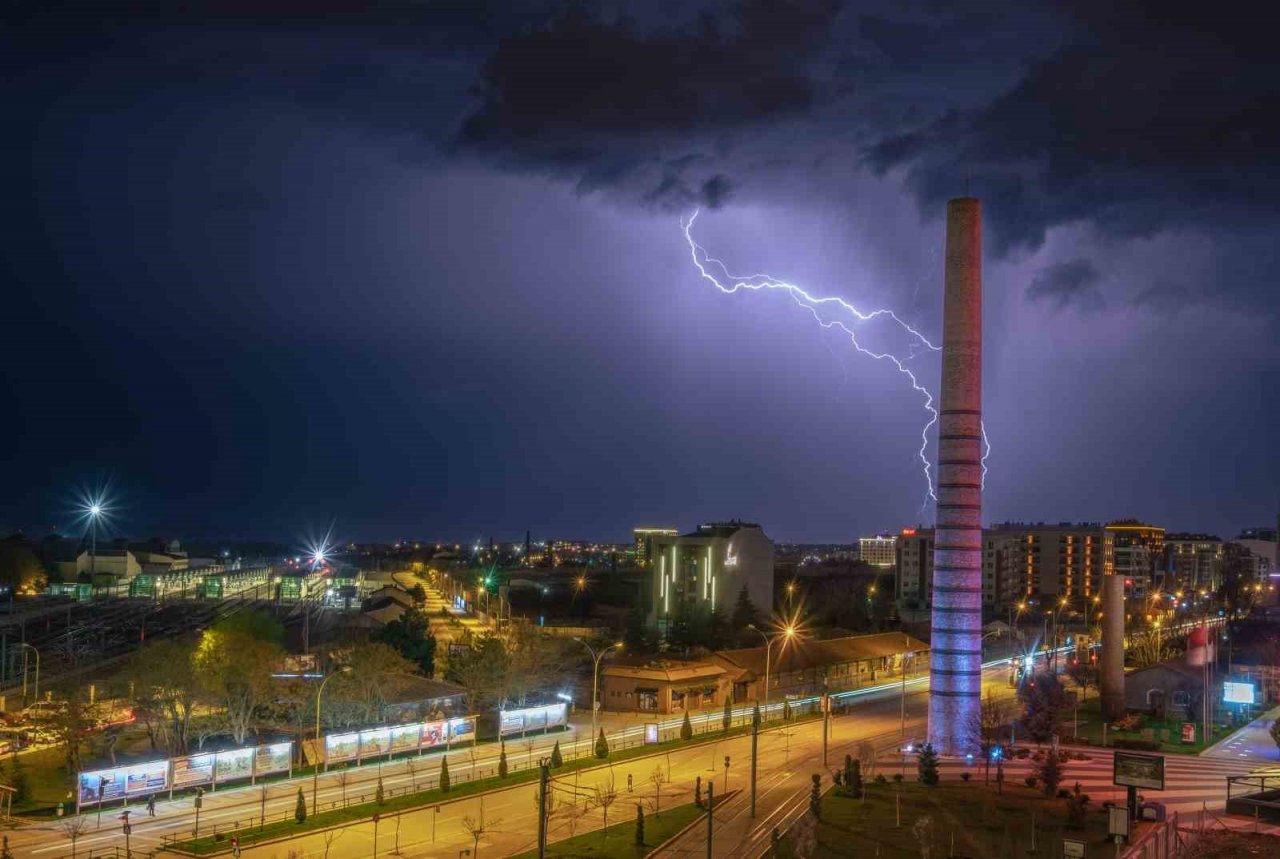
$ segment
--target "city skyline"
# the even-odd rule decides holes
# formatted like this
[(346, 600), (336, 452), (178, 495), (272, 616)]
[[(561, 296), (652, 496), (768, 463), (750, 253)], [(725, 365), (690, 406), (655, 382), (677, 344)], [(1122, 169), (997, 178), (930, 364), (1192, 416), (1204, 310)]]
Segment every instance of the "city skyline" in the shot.
[[(410, 533), (624, 535), (629, 523), (735, 517), (760, 522), (775, 539), (828, 542), (928, 520), (917, 452), (925, 412), (898, 372), (861, 354), (779, 295), (718, 294), (691, 263), (680, 222), (699, 209), (698, 242), (736, 271), (763, 271), (867, 309), (888, 308), (932, 341), (940, 339), (942, 200), (968, 192), (983, 198), (988, 218), (985, 418), (993, 448), (984, 502), (990, 521), (1140, 518), (1226, 537), (1274, 519), (1280, 470), (1274, 436), (1280, 373), (1273, 277), (1276, 172), (1258, 144), (1274, 133), (1274, 114), (1249, 110), (1267, 87), (1266, 50), (1246, 21), (1149, 20), (1133, 9), (1008, 7), (1003, 19), (814, 4), (776, 14), (750, 3), (716, 11), (727, 53), (709, 51), (691, 16), (576, 17), (549, 7), (520, 14), (404, 10), (321, 24), (283, 10), (263, 21), (216, 3), (121, 17), (108, 36), (56, 6), (15, 14), (4, 38), (14, 73), (5, 85), (16, 133), (6, 144), (5, 242), (0, 270), (9, 285), (0, 379), (15, 416), (0, 427), (7, 480), (0, 525), (37, 535), (65, 523), (79, 487), (110, 479), (128, 532), (286, 539), (334, 521), (354, 540)], [(651, 69), (608, 85), (617, 98), (651, 106), (622, 122), (588, 81), (591, 58), (573, 51), (585, 34)], [(1116, 132), (1096, 95), (1104, 91), (1150, 119), (1143, 132)], [(722, 65), (738, 53), (794, 58), (735, 78)], [(1204, 66), (1223, 73), (1193, 89), (1174, 84)], [(781, 101), (762, 105), (750, 93), (763, 86)], [(519, 80), (560, 92), (550, 103)], [(1068, 116), (1077, 133), (1045, 136)]]

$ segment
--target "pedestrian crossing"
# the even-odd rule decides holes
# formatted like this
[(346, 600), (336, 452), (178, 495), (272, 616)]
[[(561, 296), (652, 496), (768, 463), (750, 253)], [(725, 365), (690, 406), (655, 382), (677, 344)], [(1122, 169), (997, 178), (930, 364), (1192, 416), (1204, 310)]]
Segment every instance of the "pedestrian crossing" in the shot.
[[(1245, 762), (1165, 754), (1165, 791), (1139, 789), (1141, 801), (1164, 803), (1167, 811), (1188, 814), (1206, 809), (1221, 814), (1227, 798), (1227, 776), (1246, 776), (1260, 769)], [(1069, 790), (1078, 782), (1093, 803), (1112, 801), (1122, 805), (1126, 798), (1126, 788), (1113, 784), (1113, 752), (1105, 749), (1066, 749), (1062, 752), (1089, 754), (1089, 760), (1062, 760), (1063, 779), (1061, 786)], [(987, 775), (983, 761), (945, 758), (938, 763), (941, 780), (959, 780), (963, 772), (970, 771), (972, 781), (981, 783)], [(1005, 784), (1023, 784), (1025, 777), (1038, 774), (1038, 764), (1030, 758), (1015, 758), (1004, 762)], [(904, 772), (902, 757), (896, 756), (877, 760), (877, 771), (891, 778), (895, 772)], [(906, 761), (905, 775), (909, 780), (916, 777), (916, 758), (912, 756)], [(995, 780), (996, 768), (993, 763), (990, 773), (991, 781)], [(1273, 767), (1267, 772), (1280, 775)]]

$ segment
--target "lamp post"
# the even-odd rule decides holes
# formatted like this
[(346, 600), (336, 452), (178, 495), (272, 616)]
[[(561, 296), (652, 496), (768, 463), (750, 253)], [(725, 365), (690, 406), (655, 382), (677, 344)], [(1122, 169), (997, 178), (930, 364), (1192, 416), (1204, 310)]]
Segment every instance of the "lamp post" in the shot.
[(98, 520), (102, 513), (102, 509), (101, 505), (97, 503), (93, 503), (88, 508), (88, 513), (90, 518), (91, 534), (91, 583), (96, 573), (96, 537)]
[(317, 691), (316, 702), (315, 737), (317, 753), (317, 760), (313, 769), (313, 781), (312, 814), (318, 813), (317, 799), (318, 787), (318, 775), (322, 750), (320, 735), (321, 727), (321, 695), (328, 681), (339, 674), (348, 673), (352, 670), (350, 666), (344, 666), (337, 671), (329, 674), (322, 681)]
[(619, 641), (597, 652), (586, 641), (579, 637), (574, 637), (574, 640), (586, 647), (593, 658), (593, 681), (591, 705), (591, 742), (595, 742), (596, 736), (597, 714), (598, 670), (599, 664), (604, 655), (614, 648), (623, 648), (623, 642)]
[[(38, 701), (39, 696), (39, 687), (40, 657), (39, 650), (34, 646), (25, 642), (20, 642), (21, 648), (28, 648), (35, 652), (35, 672), (34, 695)], [(25, 707), (27, 697), (27, 678), (25, 651), (24, 652), (23, 683), (23, 699)]]
[(767, 709), (769, 701), (771, 662), (771, 644), (780, 637), (789, 640), (797, 634), (794, 626), (788, 626), (771, 637), (753, 624), (749, 624), (748, 629), (756, 632), (762, 636), (766, 644), (765, 692), (764, 699), (765, 716), (767, 719)]
[(909, 636), (904, 632), (904, 651), (902, 656), (901, 675), (900, 711), (901, 725), (901, 739), (905, 741), (906, 729), (906, 713), (905, 709), (906, 693), (906, 680), (907, 656), (914, 652), (909, 650), (910, 644)]

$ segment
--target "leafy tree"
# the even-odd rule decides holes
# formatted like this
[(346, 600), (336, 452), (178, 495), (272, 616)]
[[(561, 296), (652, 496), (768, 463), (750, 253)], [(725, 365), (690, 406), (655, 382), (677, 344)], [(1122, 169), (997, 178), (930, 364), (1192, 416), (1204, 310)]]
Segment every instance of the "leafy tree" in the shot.
[(923, 784), (934, 787), (939, 781), (939, 773), (938, 769), (939, 759), (934, 747), (930, 743), (926, 743), (921, 746), (917, 761), (918, 773), (918, 780)]
[(1082, 793), (1080, 782), (1076, 782), (1070, 796), (1066, 800), (1068, 815), (1068, 825), (1075, 829), (1083, 828), (1085, 824), (1086, 807), (1089, 801), (1089, 796)]
[(1037, 771), (1040, 779), (1043, 783), (1044, 791), (1047, 796), (1053, 796), (1057, 791), (1064, 777), (1063, 769), (1059, 755), (1056, 749), (1050, 748), (1042, 761), (1038, 764)]
[(811, 790), (809, 800), (809, 810), (815, 819), (821, 819), (821, 776), (815, 773), (811, 777)]
[(308, 812), (304, 793), (300, 786), (297, 791), (294, 814), (295, 820), (299, 825), (306, 821)]
[(1038, 743), (1049, 742), (1057, 733), (1060, 725), (1062, 712), (1070, 706), (1066, 693), (1057, 676), (1051, 673), (1042, 673), (1031, 676), (1018, 690), (1018, 697), (1024, 708), (1023, 716), (1020, 721), (1028, 737)]
[(29, 781), (26, 773), (25, 766), (17, 753), (16, 743), (12, 748), (11, 766), (9, 774), (10, 786), (14, 788), (14, 793), (11, 800), (14, 805), (24, 805), (31, 800), (31, 793)]
[(466, 690), (472, 713), (490, 709), (504, 698), (510, 666), (510, 658), (502, 640), (492, 635), (484, 635), (473, 642), (470, 649), (451, 654), (445, 674), (445, 679), (458, 684)]
[(24, 587), (42, 588), (49, 577), (37, 554), (23, 539), (11, 539), (0, 540), (0, 585), (6, 586), (15, 592)]
[(408, 592), (418, 604), (424, 604), (427, 600), (427, 593), (424, 587), (421, 583), (418, 583), (408, 590)]
[(508, 762), (505, 750), (505, 744), (503, 744), (500, 751), (500, 756), (498, 766), (498, 774), (500, 778), (506, 778), (508, 774)]
[(273, 692), (272, 674), (283, 654), (279, 646), (269, 641), (255, 637), (245, 632), (215, 628), (203, 632), (194, 655), (195, 669), (208, 700), (221, 706), (225, 714), (226, 723), (236, 744), (245, 745), (250, 732), (255, 726), (254, 718), (258, 707), (270, 698)]
[(686, 710), (681, 726), (680, 735), (682, 740), (687, 741), (692, 740), (694, 733), (689, 714)]
[(644, 845), (645, 841), (645, 825), (643, 808), (641, 804), (637, 802), (636, 807), (635, 845)]
[(212, 628), (218, 632), (242, 635), (283, 648), (285, 632), (283, 623), (274, 615), (263, 611), (250, 610), (239, 611), (217, 622)]
[(375, 639), (390, 646), (415, 665), (427, 677), (434, 676), (434, 661), (437, 644), (436, 639), (431, 633), (429, 620), (424, 612), (416, 605), (406, 608), (400, 617), (385, 624)]
[(334, 677), (326, 689), (323, 715), (328, 723), (338, 726), (384, 722), (384, 712), (387, 704), (409, 694), (418, 681), (418, 665), (405, 658), (391, 646), (380, 642), (371, 642), (354, 646), (345, 653), (344, 664), (351, 670)]
[(189, 747), (189, 729), (195, 712), (200, 703), (201, 682), (194, 665), (194, 638), (185, 637), (162, 639), (148, 643), (132, 655), (123, 672), (125, 679), (132, 684), (135, 697), (142, 700), (159, 715), (159, 726), (169, 753), (175, 755), (185, 754)]
[(563, 760), (559, 740), (556, 740), (550, 758), (550, 765), (553, 769), (561, 767), (563, 764)]
[(594, 748), (595, 756), (599, 759), (603, 760), (608, 758), (609, 752), (609, 745), (605, 735), (604, 729), (600, 728), (597, 740)]
[(752, 633), (747, 631), (748, 626), (759, 625), (759, 618), (757, 609), (751, 600), (744, 585), (740, 590), (732, 611), (730, 623), (734, 634), (740, 640), (748, 640)]
[(627, 652), (637, 654), (645, 654), (653, 652), (656, 644), (653, 632), (648, 623), (647, 613), (641, 601), (637, 600), (632, 602), (625, 618), (623, 641)]
[(61, 747), (67, 772), (74, 775), (82, 770), (82, 756), (84, 748), (96, 723), (97, 706), (88, 704), (82, 697), (77, 695), (62, 702), (63, 706), (51, 715), (40, 720), (46, 729), (52, 733), (57, 744)]
[(438, 786), (442, 793), (448, 793), (451, 786), (447, 760), (447, 756), (442, 758)]
[(856, 798), (861, 798), (863, 790), (863, 782), (861, 770), (861, 762), (846, 753), (842, 778), (844, 793), (849, 796)]
[(1279, 748), (1280, 746), (1280, 719), (1274, 720), (1270, 729), (1270, 735)]

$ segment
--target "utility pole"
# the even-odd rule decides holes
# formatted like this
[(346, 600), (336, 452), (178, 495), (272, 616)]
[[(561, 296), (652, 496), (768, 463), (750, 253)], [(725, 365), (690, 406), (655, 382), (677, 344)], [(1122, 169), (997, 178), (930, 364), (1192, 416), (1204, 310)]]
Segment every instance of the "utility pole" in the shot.
[(757, 773), (758, 731), (760, 721), (759, 708), (753, 708), (752, 721), (751, 748), (750, 779), (750, 818), (756, 818)]
[(707, 828), (706, 859), (712, 859), (713, 849), (713, 824), (714, 812), (713, 789), (713, 782), (709, 780), (707, 794)]
[(830, 700), (828, 695), (825, 691), (822, 696), (823, 718), (823, 766), (826, 767), (828, 762), (828, 744), (829, 732), (830, 710)]
[(547, 818), (546, 807), (549, 777), (549, 765), (544, 762), (540, 762), (539, 795), (538, 846), (538, 859), (545, 859), (547, 835)]

